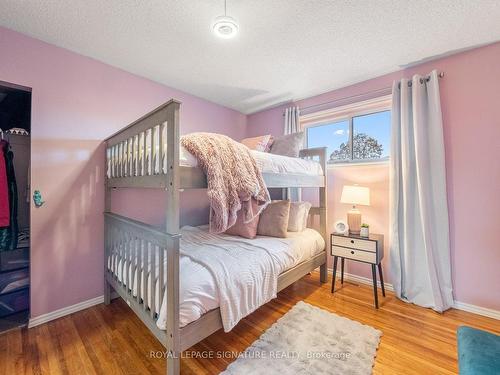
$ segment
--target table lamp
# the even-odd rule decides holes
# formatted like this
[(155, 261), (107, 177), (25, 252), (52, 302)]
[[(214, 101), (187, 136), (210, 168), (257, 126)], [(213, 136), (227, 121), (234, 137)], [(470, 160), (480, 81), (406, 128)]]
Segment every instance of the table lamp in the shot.
[(356, 205), (370, 205), (370, 192), (368, 187), (344, 185), (341, 197), (341, 203), (352, 204), (353, 208), (348, 211), (347, 218), (349, 228), (349, 232), (352, 234), (359, 235), (361, 227), (361, 213), (356, 207)]

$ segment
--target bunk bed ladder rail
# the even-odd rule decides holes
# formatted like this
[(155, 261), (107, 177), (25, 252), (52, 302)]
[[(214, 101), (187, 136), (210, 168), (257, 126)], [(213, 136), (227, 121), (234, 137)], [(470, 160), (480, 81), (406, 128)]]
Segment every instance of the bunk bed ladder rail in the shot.
[[(319, 215), (319, 230), (325, 242), (325, 259), (328, 257), (329, 241), (327, 230), (327, 195), (328, 185), (327, 162), (327, 147), (319, 147), (315, 148), (304, 149), (299, 152), (299, 157), (306, 159), (318, 159), (323, 171), (324, 179), (323, 186), (319, 186), (319, 207), (311, 207), (310, 216)], [(321, 282), (326, 283), (328, 279), (327, 266), (326, 261), (320, 268), (320, 278)]]
[[(180, 374), (179, 286), (179, 246), (180, 239), (179, 216), (179, 152), (180, 130), (179, 118), (180, 102), (172, 99), (106, 139), (105, 243), (105, 258), (104, 262), (105, 284), (105, 303), (110, 303), (111, 287), (121, 296), (168, 350), (167, 369), (170, 375)], [(111, 189), (116, 188), (135, 188), (164, 188), (167, 194), (166, 223), (165, 231), (161, 231), (149, 225), (111, 213)], [(167, 318), (166, 331), (160, 330), (155, 323), (167, 288)], [(147, 287), (154, 279), (162, 288), (157, 294), (154, 287)], [(108, 264), (115, 268), (108, 270)], [(135, 281), (135, 275), (140, 275)]]

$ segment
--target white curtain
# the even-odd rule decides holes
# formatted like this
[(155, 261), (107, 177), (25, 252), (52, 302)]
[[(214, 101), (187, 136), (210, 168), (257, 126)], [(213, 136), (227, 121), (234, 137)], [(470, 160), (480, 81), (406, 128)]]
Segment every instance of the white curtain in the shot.
[[(301, 131), (299, 118), (300, 116), (300, 110), (298, 106), (286, 108), (284, 114), (284, 135), (296, 133)], [(289, 199), (293, 201), (302, 201), (302, 188), (288, 188), (283, 190), (283, 199)]]
[(441, 312), (451, 307), (453, 303), (451, 275), (448, 214), (443, 133), (438, 76), (434, 70), (430, 75), (430, 79), (416, 75), (410, 82), (406, 79), (393, 83), (391, 161), (391, 266), (394, 288), (398, 297), (406, 301)]
[(299, 132), (301, 131), (299, 121), (300, 112), (299, 107), (290, 107), (285, 109), (284, 120), (284, 133), (285, 135), (294, 133)]

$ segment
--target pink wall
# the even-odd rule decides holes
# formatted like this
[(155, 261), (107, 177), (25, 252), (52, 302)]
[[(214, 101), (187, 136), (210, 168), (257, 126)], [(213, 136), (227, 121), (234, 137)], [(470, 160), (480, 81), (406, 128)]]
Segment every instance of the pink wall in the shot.
[[(199, 130), (218, 132), (240, 139), (245, 135), (246, 117), (237, 112), (125, 72), (93, 60), (0, 27), (0, 80), (32, 87), (32, 187), (41, 191), (46, 202), (43, 207), (37, 209), (32, 206), (31, 291), (31, 316), (35, 317), (103, 294), (103, 154), (102, 140), (106, 137), (160, 104), (173, 97), (182, 101), (181, 128), (184, 133)], [(125, 200), (141, 210), (136, 212), (136, 216), (152, 223), (161, 224), (164, 219), (158, 206), (164, 203), (161, 191), (151, 191), (147, 199), (135, 199), (135, 191), (128, 191), (113, 197), (115, 202)], [(198, 192), (185, 193), (183, 221), (198, 223), (206, 220), (205, 194)]]
[[(497, 160), (500, 154), (500, 43), (491, 45), (437, 60), (297, 102), (300, 107), (317, 104), (391, 86), (392, 81), (418, 73), (426, 74), (435, 69), (445, 72), (445, 77), (440, 81), (445, 141), (453, 275), (455, 300), (493, 309), (500, 310), (500, 273), (498, 269), (500, 262), (500, 198), (500, 166)], [(330, 184), (329, 207), (329, 224), (331, 228), (336, 218), (345, 217), (347, 208), (339, 203), (341, 187), (344, 183), (358, 182), (371, 188), (374, 202), (372, 207), (363, 208), (364, 219), (372, 225), (372, 230), (387, 234), (389, 224), (388, 205), (389, 175), (387, 166), (333, 167), (328, 171)], [(287, 105), (278, 107), (248, 116), (247, 127), (247, 136), (271, 133), (279, 135), (282, 131), (282, 111)], [(349, 268), (349, 272), (369, 277), (368, 270), (358, 266)], [(389, 256), (386, 252), (384, 267), (387, 278), (390, 282)]]

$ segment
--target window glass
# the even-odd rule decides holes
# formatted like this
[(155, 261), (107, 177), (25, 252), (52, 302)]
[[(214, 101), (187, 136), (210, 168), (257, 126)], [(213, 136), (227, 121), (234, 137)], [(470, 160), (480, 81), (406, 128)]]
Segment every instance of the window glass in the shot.
[(327, 153), (328, 163), (335, 163), (344, 161), (350, 159), (349, 142), (349, 121), (347, 120), (337, 122), (324, 124), (316, 126), (307, 127), (307, 144), (308, 148), (321, 147), (327, 147)]
[[(327, 147), (328, 164), (341, 163), (363, 160), (384, 160), (390, 157), (391, 112), (387, 110), (356, 116), (350, 117), (344, 120), (307, 127), (307, 143), (309, 148), (316, 147)], [(349, 130), (351, 120), (352, 124), (353, 134), (351, 135)]]
[(353, 160), (374, 159), (381, 159), (389, 157), (390, 149), (391, 115), (390, 111), (385, 111), (359, 116), (353, 117)]

